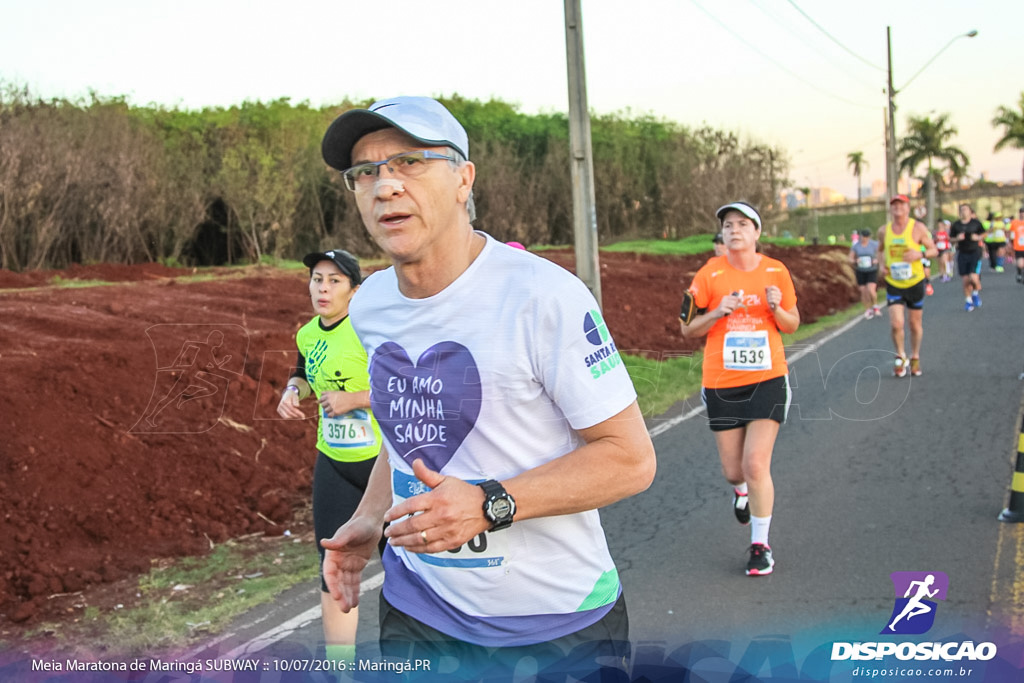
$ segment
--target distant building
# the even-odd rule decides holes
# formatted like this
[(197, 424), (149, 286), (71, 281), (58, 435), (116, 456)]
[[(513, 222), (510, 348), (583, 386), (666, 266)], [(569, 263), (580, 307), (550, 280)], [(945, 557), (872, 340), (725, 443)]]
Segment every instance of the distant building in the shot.
[[(919, 193), (923, 183), (920, 179), (916, 178), (901, 177), (898, 182), (897, 187), (897, 192), (912, 197)], [(868, 196), (874, 198), (884, 198), (887, 193), (887, 181), (884, 179), (878, 179), (873, 181), (870, 187), (870, 193)]]
[(845, 195), (829, 187), (823, 187), (821, 188), (813, 188), (811, 192), (811, 198), (813, 206), (821, 206), (833, 204), (844, 203), (846, 199)]
[(898, 182), (897, 187), (897, 192), (912, 197), (918, 194), (923, 184), (922, 181), (916, 178), (901, 177)]

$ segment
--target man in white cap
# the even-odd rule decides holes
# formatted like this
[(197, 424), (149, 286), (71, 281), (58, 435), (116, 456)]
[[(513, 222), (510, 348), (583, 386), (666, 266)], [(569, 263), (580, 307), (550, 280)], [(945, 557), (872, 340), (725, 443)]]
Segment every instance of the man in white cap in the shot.
[(455, 656), (461, 673), (486, 674), (526, 656), (537, 657), (542, 669), (567, 667), (575, 673), (597, 668), (598, 658), (623, 669), (629, 652), (627, 615), (617, 571), (609, 553), (597, 509), (647, 489), (653, 479), (656, 458), (630, 380), (593, 297), (579, 279), (548, 261), (473, 230), (472, 189), (475, 173), (464, 128), (439, 102), (428, 98), (398, 97), (345, 113), (332, 123), (323, 140), (323, 155), (353, 193), (365, 227), (394, 265), (367, 278), (351, 304), (352, 323), (370, 358), (371, 404), (380, 424), (389, 458), (379, 458), (367, 491), (352, 520), (325, 542), (324, 576), (341, 609), (357, 606), (361, 573), (386, 522), (380, 635), (382, 654), (410, 661)]

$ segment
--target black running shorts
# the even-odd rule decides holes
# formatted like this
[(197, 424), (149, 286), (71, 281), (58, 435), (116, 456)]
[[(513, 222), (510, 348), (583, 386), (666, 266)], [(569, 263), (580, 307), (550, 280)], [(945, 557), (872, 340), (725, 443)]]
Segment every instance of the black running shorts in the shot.
[[(343, 462), (335, 460), (318, 451), (313, 478), (313, 516), (316, 545), (321, 565), (321, 588), (324, 593), (328, 590), (322, 575), (322, 567), (325, 551), (319, 542), (323, 539), (331, 538), (337, 530), (341, 526), (351, 518), (366, 489), (376, 457), (357, 462)], [(383, 552), (384, 542), (383, 538), (378, 548)]]
[(522, 660), (528, 660), (527, 667), (535, 667), (538, 672), (537, 680), (552, 681), (576, 680), (595, 681), (629, 680), (625, 673), (631, 652), (628, 617), (624, 596), (620, 595), (613, 608), (595, 623), (574, 633), (532, 645), (489, 647), (457, 640), (391, 606), (382, 590), (379, 599), (379, 643), (381, 654), (386, 660), (402, 662), (424, 661), (430, 663), (430, 667), (410, 672), (403, 681), (426, 681), (449, 680), (438, 676), (438, 670), (445, 664), (442, 660), (455, 661), (458, 666), (457, 672), (449, 675), (452, 680), (481, 680), (490, 681), (511, 680), (510, 674)]
[(956, 257), (957, 269), (960, 276), (964, 277), (972, 275), (977, 272), (977, 268), (981, 255), (980, 251), (971, 252), (958, 251)]
[(712, 431), (723, 431), (743, 427), (755, 420), (770, 419), (782, 424), (786, 421), (792, 396), (787, 375), (757, 383), (738, 387), (722, 388), (702, 388), (702, 399), (707, 410), (709, 425)]
[(925, 282), (922, 280), (916, 284), (906, 288), (902, 288), (894, 286), (890, 283), (886, 283), (887, 290), (886, 295), (888, 306), (902, 305), (912, 310), (923, 310), (925, 294)]
[(869, 271), (863, 271), (857, 270), (855, 271), (857, 286), (864, 286), (873, 283), (877, 283), (878, 277), (878, 269), (873, 269)]

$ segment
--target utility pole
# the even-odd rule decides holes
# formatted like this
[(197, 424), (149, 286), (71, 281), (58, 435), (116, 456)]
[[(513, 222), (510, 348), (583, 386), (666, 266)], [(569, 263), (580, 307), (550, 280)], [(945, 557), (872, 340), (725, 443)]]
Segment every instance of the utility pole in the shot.
[(895, 110), (892, 59), (891, 36), (891, 27), (887, 27), (888, 80), (887, 94), (888, 99), (887, 157), (887, 190), (888, 194), (887, 201), (891, 201), (898, 192), (898, 180), (896, 139), (894, 123), (894, 114)]
[(580, 0), (564, 0), (569, 102), (570, 156), (572, 183), (574, 233), (575, 243), (576, 274), (590, 290), (600, 307), (602, 305), (598, 248), (595, 190), (592, 155), (591, 131), (587, 99), (584, 61), (583, 34)]

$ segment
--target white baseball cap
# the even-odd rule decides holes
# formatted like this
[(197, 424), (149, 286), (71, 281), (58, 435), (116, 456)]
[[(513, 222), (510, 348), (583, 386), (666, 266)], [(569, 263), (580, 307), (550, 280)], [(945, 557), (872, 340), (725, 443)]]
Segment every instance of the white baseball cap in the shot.
[(759, 231), (762, 228), (761, 217), (755, 208), (746, 202), (738, 201), (720, 207), (716, 212), (716, 217), (722, 222), (726, 213), (732, 209), (739, 212), (754, 222)]
[(469, 160), (469, 148), (468, 137), (464, 128), (439, 101), (427, 97), (401, 96), (375, 102), (367, 109), (355, 109), (347, 111), (334, 120), (326, 132), (322, 142), (322, 155), (328, 165), (338, 170), (345, 170), (352, 165), (351, 155), (352, 149), (358, 140), (367, 134), (389, 127), (395, 128), (424, 144), (432, 146), (451, 146)]

